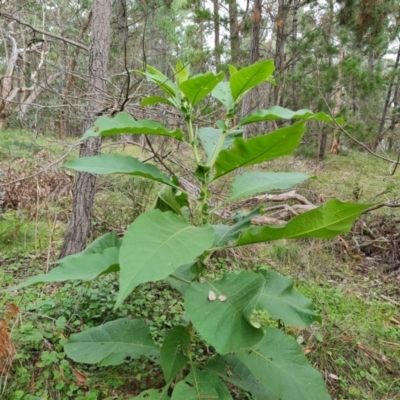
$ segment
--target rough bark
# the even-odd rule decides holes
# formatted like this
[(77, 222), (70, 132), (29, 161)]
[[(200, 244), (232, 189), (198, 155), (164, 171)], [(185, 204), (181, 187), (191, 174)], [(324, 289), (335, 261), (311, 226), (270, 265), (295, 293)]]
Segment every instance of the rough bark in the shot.
[[(59, 132), (60, 138), (64, 140), (66, 137), (67, 126), (66, 117), (66, 112), (65, 108), (68, 104), (68, 97), (73, 85), (75, 78), (74, 72), (77, 65), (77, 60), (79, 53), (80, 48), (78, 46), (74, 53), (67, 73), (66, 82), (63, 91), (63, 95), (62, 106), (61, 111), (59, 115)], [(90, 9), (87, 17), (84, 23), (81, 28), (79, 35), (79, 40), (82, 41), (87, 30), (90, 24), (92, 16), (92, 9)]]
[(214, 51), (215, 59), (216, 71), (218, 72), (220, 67), (221, 61), (220, 37), (220, 26), (219, 11), (219, 7), (218, 0), (213, 0), (213, 11), (214, 33)]
[(230, 38), (231, 56), (231, 60), (234, 65), (239, 61), (240, 47), (239, 32), (238, 11), (237, 0), (228, 0), (229, 12), (229, 22)]
[[(259, 48), (260, 42), (261, 17), (262, 9), (262, 0), (254, 0), (253, 14), (252, 19), (252, 33), (250, 45), (250, 53), (249, 64), (252, 65), (260, 59), (260, 52)], [(257, 104), (261, 104), (260, 93), (260, 86), (252, 90), (245, 95), (242, 104), (241, 113), (243, 117), (252, 111), (252, 102), (253, 98)], [(252, 132), (251, 131), (252, 125), (248, 124), (244, 128), (243, 138), (247, 139)]]
[(292, 77), (292, 109), (298, 109), (298, 104), (297, 95), (298, 87), (295, 76), (296, 72), (296, 63), (298, 56), (296, 48), (297, 43), (298, 23), (298, 10), (300, 5), (298, 1), (294, 6), (292, 10), (292, 22), (291, 45), (291, 61), (290, 70)]
[[(89, 53), (89, 77), (88, 98), (84, 128), (89, 129), (96, 117), (104, 107), (103, 101), (106, 90), (106, 79), (108, 68), (108, 64), (110, 45), (111, 0), (95, 0), (93, 5), (92, 28), (91, 43)], [(94, 175), (87, 173), (77, 173), (74, 184), (73, 203), (73, 207), (71, 219), (60, 255), (60, 258), (76, 253), (84, 249), (90, 235), (91, 227), (91, 219), (94, 200), (96, 179)], [(101, 138), (91, 138), (82, 143), (80, 150), (80, 157), (91, 156), (98, 154), (101, 150)]]
[[(286, 68), (286, 56), (285, 52), (287, 41), (288, 36), (287, 21), (290, 8), (292, 0), (278, 0), (278, 10), (277, 17), (275, 21), (276, 33), (276, 47), (274, 60), (275, 66), (275, 73), (276, 77), (280, 78)], [(274, 105), (280, 105), (281, 101), (282, 82), (278, 82), (277, 86), (275, 87), (274, 94)]]

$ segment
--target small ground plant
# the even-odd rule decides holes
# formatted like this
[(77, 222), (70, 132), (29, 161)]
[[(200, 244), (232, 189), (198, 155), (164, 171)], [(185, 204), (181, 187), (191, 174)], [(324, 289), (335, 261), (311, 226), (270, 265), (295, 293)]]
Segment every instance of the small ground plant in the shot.
[[(64, 347), (66, 354), (74, 361), (105, 366), (122, 364), (126, 359), (145, 357), (151, 362), (161, 363), (165, 384), (162, 389), (148, 389), (135, 398), (184, 400), (203, 398), (232, 399), (228, 386), (234, 385), (250, 393), (255, 399), (308, 400), (323, 400), (329, 397), (321, 374), (311, 367), (297, 342), (278, 328), (287, 325), (306, 327), (320, 319), (309, 300), (295, 290), (291, 280), (266, 268), (225, 273), (222, 279), (211, 280), (207, 274), (210, 257), (219, 250), (282, 239), (331, 238), (348, 231), (354, 221), (369, 205), (346, 203), (331, 199), (321, 206), (296, 217), (283, 226), (251, 227), (251, 219), (263, 212), (260, 208), (236, 215), (232, 221), (216, 224), (218, 211), (241, 199), (274, 190), (288, 189), (308, 178), (306, 174), (294, 172), (239, 172), (234, 175), (229, 195), (221, 202), (213, 197), (210, 187), (229, 174), (292, 153), (299, 144), (308, 120), (332, 122), (332, 118), (323, 113), (315, 114), (308, 110), (292, 111), (277, 106), (267, 110), (259, 110), (237, 119), (240, 101), (249, 90), (266, 81), (272, 83), (273, 61), (265, 60), (240, 70), (230, 66), (230, 81), (224, 81), (224, 74), (206, 73), (190, 77), (189, 70), (178, 62), (174, 82), (154, 68), (148, 67), (142, 74), (159, 87), (167, 97), (153, 96), (143, 99), (142, 106), (164, 103), (178, 110), (186, 121), (186, 132), (169, 128), (152, 120), (136, 120), (126, 113), (121, 113), (112, 118), (101, 116), (83, 138), (131, 133), (166, 136), (180, 141), (191, 150), (196, 167), (193, 173), (198, 182), (199, 193), (195, 194), (180, 183), (178, 176), (167, 176), (154, 165), (141, 162), (131, 156), (103, 155), (72, 160), (64, 167), (97, 174), (124, 174), (146, 178), (163, 184), (153, 208), (144, 212), (131, 224), (122, 240), (113, 232), (97, 239), (81, 253), (60, 260), (59, 265), (47, 274), (30, 278), (19, 287), (45, 282), (76, 280), (90, 281), (108, 273), (119, 273), (119, 288), (116, 301), (116, 309), (140, 285), (164, 279), (182, 295), (185, 313), (182, 317), (182, 324), (172, 327), (166, 334), (160, 347), (155, 344), (148, 327), (142, 320), (121, 318), (70, 336)], [(210, 103), (221, 103), (225, 108), (225, 120), (216, 120), (214, 126), (204, 127), (196, 122), (197, 109), (210, 94)], [(250, 139), (242, 139), (244, 125), (270, 120), (294, 120), (293, 124)], [(216, 349), (208, 361), (198, 362), (196, 351), (199, 339)]]

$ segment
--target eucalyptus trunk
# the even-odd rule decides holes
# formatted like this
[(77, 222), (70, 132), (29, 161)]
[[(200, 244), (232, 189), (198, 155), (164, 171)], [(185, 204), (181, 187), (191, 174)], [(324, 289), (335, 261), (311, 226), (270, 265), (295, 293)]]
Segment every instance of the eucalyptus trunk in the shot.
[[(106, 80), (108, 69), (108, 64), (110, 45), (111, 0), (95, 0), (93, 6), (91, 43), (89, 53), (89, 74), (88, 97), (84, 127), (85, 130), (89, 129), (92, 125), (97, 116), (101, 114), (101, 110), (105, 108), (104, 99), (106, 91)], [(91, 230), (91, 221), (95, 192), (96, 176), (89, 173), (82, 173), (78, 172), (75, 177), (73, 199), (73, 208), (71, 218), (62, 249), (60, 254), (60, 258), (82, 251), (86, 246)], [(101, 152), (101, 138), (97, 137), (88, 139), (82, 143), (79, 156), (84, 157), (96, 155)]]

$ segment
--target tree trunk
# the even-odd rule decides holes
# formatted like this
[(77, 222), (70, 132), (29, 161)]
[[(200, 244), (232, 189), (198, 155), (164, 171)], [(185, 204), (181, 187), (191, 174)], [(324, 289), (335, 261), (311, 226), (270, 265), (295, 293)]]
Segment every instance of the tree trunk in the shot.
[(0, 81), (0, 130), (7, 128), (7, 122), (9, 114), (6, 110), (10, 94), (12, 93), (13, 83), (13, 74), (16, 63), (18, 59), (19, 51), (18, 53), (17, 43), (15, 39), (10, 33), (5, 36), (11, 41), (12, 45), (12, 51), (10, 56), (7, 61), (7, 65), (5, 75)]
[[(68, 103), (68, 97), (73, 85), (75, 78), (74, 72), (77, 65), (77, 61), (78, 55), (81, 49), (80, 48), (76, 48), (67, 74), (66, 81), (63, 91), (63, 99), (62, 104), (63, 106), (59, 115), (59, 134), (61, 139), (65, 141), (67, 128), (66, 107)], [(92, 9), (90, 9), (87, 17), (80, 31), (79, 36), (79, 41), (82, 41), (87, 30), (90, 24), (92, 16)]]
[[(344, 60), (345, 56), (345, 51), (342, 49), (340, 53), (340, 61), (338, 65), (338, 77), (334, 96), (335, 104), (333, 111), (334, 118), (338, 116), (342, 109), (343, 82), (343, 74), (341, 64)], [(339, 132), (336, 128), (333, 133), (333, 138), (330, 149), (331, 154), (340, 154), (340, 136)]]
[(234, 65), (238, 63), (239, 59), (240, 49), (239, 32), (238, 13), (237, 0), (228, 0), (229, 10), (229, 22), (230, 38), (231, 56), (231, 60)]
[[(256, 62), (260, 59), (259, 49), (260, 39), (261, 18), (262, 6), (262, 0), (254, 0), (254, 4), (252, 22), (252, 33), (250, 45), (250, 57), (249, 61), (251, 65)], [(243, 117), (252, 111), (252, 100), (256, 97), (260, 97), (260, 87), (253, 89), (247, 93), (244, 97), (242, 104), (241, 113)], [(252, 125), (250, 124), (244, 127), (243, 137), (247, 139), (251, 133), (251, 129)], [(261, 104), (261, 99), (256, 99), (257, 104)]]
[[(375, 150), (383, 138), (385, 133), (385, 123), (389, 107), (393, 100), (392, 98), (392, 93), (395, 79), (397, 74), (393, 74), (393, 76), (389, 84), (387, 91), (386, 97), (382, 114), (379, 127), (379, 131), (377, 135), (373, 146)], [(398, 70), (400, 59), (400, 46), (399, 46), (395, 63), (394, 67), (394, 71)], [(397, 96), (396, 94), (393, 98), (396, 100)]]
[(287, 39), (288, 35), (287, 30), (287, 18), (289, 13), (290, 7), (292, 0), (278, 0), (278, 10), (277, 17), (275, 21), (276, 31), (276, 50), (274, 59), (275, 67), (275, 75), (279, 80), (275, 86), (274, 95), (274, 104), (278, 106), (281, 102), (281, 93), (283, 84), (282, 79), (283, 72), (286, 67), (286, 56), (285, 52)]
[[(92, 28), (91, 43), (89, 53), (89, 77), (88, 98), (84, 128), (86, 130), (90, 128), (99, 113), (104, 107), (103, 99), (106, 92), (106, 79), (108, 68), (108, 64), (110, 45), (111, 0), (95, 0), (93, 5)], [(95, 191), (96, 176), (88, 173), (78, 173), (75, 176), (73, 199), (73, 207), (71, 219), (60, 255), (60, 258), (82, 251), (85, 247), (91, 231), (91, 222)], [(101, 153), (101, 137), (96, 138), (91, 138), (83, 142), (80, 149), (80, 157), (91, 156)]]
[(216, 71), (218, 72), (220, 67), (221, 61), (220, 35), (220, 26), (219, 11), (219, 7), (218, 0), (213, 0), (213, 11), (214, 33), (214, 51), (215, 59)]
[(297, 43), (298, 21), (298, 10), (300, 6), (299, 1), (293, 6), (292, 13), (292, 22), (291, 45), (291, 66), (290, 66), (292, 78), (292, 103), (291, 107), (295, 110), (298, 109), (298, 105), (297, 94), (298, 88), (295, 75), (296, 73), (296, 63), (298, 55), (298, 52), (296, 48)]

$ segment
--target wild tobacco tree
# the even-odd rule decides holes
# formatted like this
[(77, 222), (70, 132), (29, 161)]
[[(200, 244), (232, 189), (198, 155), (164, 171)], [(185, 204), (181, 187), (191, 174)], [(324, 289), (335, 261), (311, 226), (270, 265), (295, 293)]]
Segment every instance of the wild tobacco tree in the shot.
[[(224, 382), (238, 386), (257, 399), (306, 400), (329, 400), (322, 376), (311, 367), (297, 342), (275, 326), (261, 326), (254, 313), (262, 311), (284, 324), (305, 327), (320, 319), (309, 300), (296, 291), (291, 280), (269, 269), (245, 270), (238, 273), (226, 272), (222, 279), (210, 280), (207, 270), (210, 257), (219, 250), (282, 239), (331, 238), (348, 231), (354, 221), (369, 205), (345, 203), (331, 199), (321, 206), (295, 217), (283, 226), (250, 226), (251, 219), (263, 210), (256, 209), (225, 224), (215, 224), (217, 211), (237, 200), (274, 190), (288, 189), (309, 177), (302, 173), (245, 171), (233, 176), (230, 194), (222, 201), (214, 200), (209, 186), (232, 172), (289, 154), (299, 145), (308, 120), (333, 122), (325, 113), (315, 114), (308, 110), (292, 111), (279, 107), (255, 111), (240, 119), (236, 115), (241, 100), (247, 91), (266, 81), (272, 82), (273, 62), (266, 60), (239, 70), (230, 65), (230, 80), (225, 82), (223, 73), (217, 74), (210, 72), (190, 77), (188, 69), (178, 62), (174, 82), (154, 68), (148, 67), (143, 74), (163, 91), (165, 96), (152, 96), (143, 100), (143, 106), (164, 103), (176, 109), (183, 115), (187, 130), (171, 129), (155, 121), (135, 119), (127, 113), (121, 113), (112, 118), (101, 116), (83, 138), (130, 133), (167, 136), (181, 142), (191, 150), (196, 167), (194, 172), (200, 188), (199, 195), (194, 195), (180, 185), (178, 177), (165, 175), (153, 164), (143, 163), (132, 157), (106, 154), (72, 160), (64, 167), (96, 174), (125, 174), (147, 178), (162, 184), (155, 207), (143, 213), (131, 224), (122, 240), (110, 233), (94, 241), (85, 251), (61, 260), (59, 265), (47, 274), (31, 278), (18, 287), (39, 283), (76, 279), (91, 280), (108, 273), (118, 273), (120, 285), (115, 307), (119, 306), (140, 284), (165, 280), (183, 296), (187, 323), (172, 328), (166, 335), (160, 348), (153, 341), (148, 327), (142, 320), (122, 318), (71, 336), (65, 346), (65, 353), (76, 362), (95, 363), (105, 366), (123, 363), (125, 358), (147, 357), (160, 363), (164, 374), (165, 386), (162, 390), (148, 389), (136, 398), (184, 400), (203, 398), (232, 399)], [(225, 119), (216, 121), (214, 126), (198, 127), (194, 122), (196, 109), (209, 94), (213, 103), (220, 102), (226, 108)], [(292, 120), (292, 124), (269, 133), (245, 140), (241, 136), (244, 125), (269, 120)], [(198, 364), (193, 343), (199, 337), (215, 349), (215, 355), (206, 363)]]

